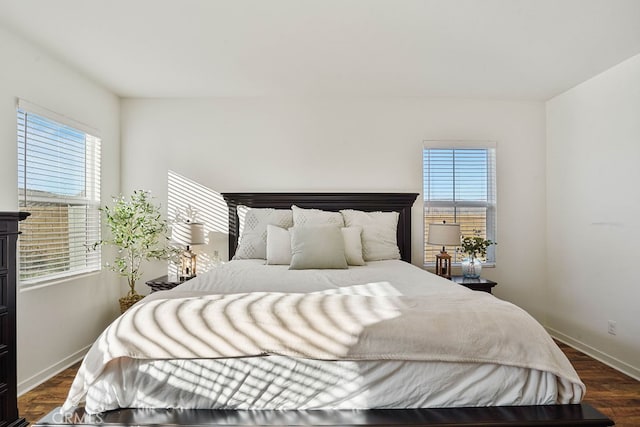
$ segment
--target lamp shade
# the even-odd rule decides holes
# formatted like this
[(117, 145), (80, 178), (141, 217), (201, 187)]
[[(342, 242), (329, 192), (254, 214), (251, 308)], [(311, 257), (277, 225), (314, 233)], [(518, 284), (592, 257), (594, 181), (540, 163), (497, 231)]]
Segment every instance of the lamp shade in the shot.
[(173, 225), (172, 232), (172, 240), (179, 244), (188, 245), (199, 245), (205, 243), (204, 228), (204, 224), (191, 222), (181, 222)]
[(460, 225), (453, 223), (449, 224), (445, 223), (431, 223), (429, 226), (427, 244), (431, 245), (446, 246), (460, 246)]

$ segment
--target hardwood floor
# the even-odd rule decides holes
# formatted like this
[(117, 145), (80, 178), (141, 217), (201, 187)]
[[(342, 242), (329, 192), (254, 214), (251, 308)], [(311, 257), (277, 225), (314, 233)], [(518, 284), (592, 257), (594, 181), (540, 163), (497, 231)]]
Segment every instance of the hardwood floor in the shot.
[(564, 344), (557, 342), (559, 346), (567, 356), (585, 384), (587, 391), (584, 401), (590, 404), (616, 422), (616, 427), (640, 427), (640, 382)]
[(65, 400), (71, 384), (80, 365), (80, 361), (47, 381), (28, 392), (18, 397), (18, 407), (20, 416), (25, 418), (31, 424), (36, 422), (53, 409), (62, 405)]
[[(640, 427), (640, 382), (633, 379), (605, 365), (562, 343), (557, 343), (566, 354), (587, 387), (587, 394), (584, 401), (590, 404), (615, 421), (617, 427)], [(79, 363), (62, 372), (46, 382), (18, 398), (19, 414), (30, 422), (34, 423), (54, 408), (63, 404)]]

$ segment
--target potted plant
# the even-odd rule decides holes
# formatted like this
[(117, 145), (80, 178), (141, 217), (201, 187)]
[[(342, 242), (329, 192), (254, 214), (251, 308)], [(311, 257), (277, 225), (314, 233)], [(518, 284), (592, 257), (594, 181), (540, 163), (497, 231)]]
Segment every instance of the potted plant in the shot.
[(479, 278), (481, 273), (482, 265), (481, 258), (485, 259), (488, 246), (497, 244), (497, 243), (480, 236), (480, 230), (473, 230), (475, 235), (471, 237), (467, 236), (463, 236), (461, 239), (461, 243), (462, 251), (468, 256), (463, 259), (461, 264), (463, 276), (467, 278)]
[(162, 218), (159, 206), (154, 205), (148, 192), (141, 190), (135, 190), (129, 199), (122, 196), (113, 199), (114, 206), (101, 208), (109, 231), (110, 237), (95, 243), (94, 248), (100, 245), (111, 245), (117, 247), (117, 255), (113, 263), (105, 265), (120, 275), (127, 278), (129, 289), (127, 295), (119, 299), (121, 312), (125, 311), (132, 305), (144, 297), (135, 291), (135, 283), (142, 277), (141, 264), (143, 260), (153, 260), (166, 259), (170, 253), (170, 249), (166, 246), (168, 226), (166, 220)]

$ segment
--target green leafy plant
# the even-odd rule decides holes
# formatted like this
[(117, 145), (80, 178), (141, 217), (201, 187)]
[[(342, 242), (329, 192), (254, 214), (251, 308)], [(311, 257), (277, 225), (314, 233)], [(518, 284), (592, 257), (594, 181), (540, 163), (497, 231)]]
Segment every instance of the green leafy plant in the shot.
[(103, 245), (111, 245), (117, 247), (117, 256), (112, 264), (107, 264), (108, 268), (127, 278), (129, 287), (128, 298), (141, 299), (135, 289), (135, 284), (143, 276), (140, 268), (142, 261), (167, 259), (172, 250), (166, 246), (168, 228), (167, 221), (162, 218), (159, 206), (153, 205), (149, 192), (141, 190), (135, 190), (129, 199), (122, 196), (113, 199), (113, 206), (101, 208), (109, 231), (110, 237), (95, 243), (94, 248)]
[(476, 236), (462, 236), (461, 241), (462, 252), (466, 253), (470, 258), (485, 258), (486, 256), (487, 248), (492, 245), (496, 245), (497, 243), (490, 240), (484, 238), (480, 236), (481, 231), (474, 229), (473, 231)]

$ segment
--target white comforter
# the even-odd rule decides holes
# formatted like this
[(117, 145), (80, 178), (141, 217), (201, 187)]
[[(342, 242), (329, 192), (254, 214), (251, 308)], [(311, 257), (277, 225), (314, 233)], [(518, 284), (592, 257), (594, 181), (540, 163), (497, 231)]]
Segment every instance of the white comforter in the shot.
[(79, 404), (86, 395), (86, 409), (92, 413), (120, 407), (168, 407), (269, 409), (293, 409), (502, 405), (579, 402), (585, 389), (568, 361), (538, 323), (517, 307), (484, 293), (473, 292), (399, 261), (378, 262), (342, 271), (293, 271), (249, 261), (235, 261), (169, 291), (154, 294), (130, 310), (107, 329), (90, 350), (69, 393), (65, 410)]

